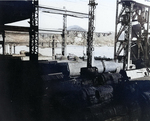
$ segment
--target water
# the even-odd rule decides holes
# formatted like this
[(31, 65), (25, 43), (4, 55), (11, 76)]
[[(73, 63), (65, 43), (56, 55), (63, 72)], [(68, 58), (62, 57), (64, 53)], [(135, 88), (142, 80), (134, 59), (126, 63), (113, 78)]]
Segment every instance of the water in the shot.
[[(93, 55), (96, 56), (100, 56), (104, 57), (103, 56), (111, 58), (113, 58), (114, 52), (114, 48), (112, 47), (105, 46), (101, 47), (94, 47)], [(66, 49), (67, 55), (70, 53), (74, 54), (80, 57), (83, 56), (83, 53), (86, 53), (86, 47), (74, 45), (67, 45)], [(52, 48), (39, 48), (39, 53), (43, 55), (44, 56), (52, 56)], [(15, 50), (15, 54), (20, 54), (20, 51), (23, 50), (30, 52), (29, 51), (29, 47), (25, 46), (16, 46)], [(57, 53), (61, 54), (61, 48), (55, 48), (55, 54)], [(7, 45), (6, 48), (6, 53), (10, 53), (9, 45)], [(0, 48), (0, 52), (2, 53), (2, 48)], [(12, 49), (12, 53), (14, 53), (13, 51), (13, 47)]]

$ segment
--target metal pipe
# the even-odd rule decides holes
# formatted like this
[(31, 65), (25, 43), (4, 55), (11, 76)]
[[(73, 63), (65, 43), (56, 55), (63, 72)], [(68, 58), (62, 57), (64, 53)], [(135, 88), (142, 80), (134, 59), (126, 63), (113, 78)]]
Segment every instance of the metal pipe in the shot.
[[(122, 68), (123, 70), (123, 63), (117, 63), (113, 61), (103, 61), (103, 63), (100, 61), (95, 61), (94, 59), (93, 66), (98, 68), (98, 72), (100, 73), (107, 72), (113, 72), (117, 71), (118, 73)], [(76, 63), (67, 63), (69, 64), (70, 74), (71, 75), (80, 75), (80, 68), (85, 67), (86, 67), (86, 62), (80, 62)], [(74, 68), (75, 67), (77, 68)]]

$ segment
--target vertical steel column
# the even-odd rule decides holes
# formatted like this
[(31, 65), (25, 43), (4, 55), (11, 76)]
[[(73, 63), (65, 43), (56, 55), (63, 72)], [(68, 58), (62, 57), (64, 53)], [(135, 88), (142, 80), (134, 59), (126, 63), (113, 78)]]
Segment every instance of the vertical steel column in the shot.
[(146, 40), (145, 44), (146, 48), (145, 46), (145, 60), (148, 60), (149, 58), (149, 51), (148, 53), (150, 44), (149, 40), (150, 42), (149, 38), (150, 40), (149, 36), (150, 37), (149, 31), (150, 27), (150, 8), (148, 8), (147, 14), (146, 18), (147, 16), (147, 21), (146, 22), (147, 26), (146, 30), (147, 28), (146, 35), (145, 40), (146, 38), (145, 42)]
[[(147, 41), (147, 57), (148, 55), (147, 59), (148, 59), (150, 59), (150, 8), (148, 8), (148, 10), (147, 15), (148, 13), (147, 18), (147, 39), (146, 37)], [(148, 67), (150, 64), (149, 60), (148, 61)]]
[(3, 50), (3, 55), (7, 54), (6, 53), (5, 48), (5, 31), (3, 29), (2, 36), (3, 40), (2, 44)]
[[(117, 0), (117, 3), (116, 8), (117, 6), (116, 15), (116, 26), (115, 35), (114, 52), (114, 59), (116, 60), (121, 57), (122, 58), (123, 56), (123, 69), (125, 69), (127, 64), (127, 69), (129, 69), (130, 64), (131, 52), (132, 36), (132, 26), (133, 14), (133, 10), (134, 2), (127, 2), (129, 1), (123, 2), (119, 2), (119, 0)], [(123, 31), (125, 36), (124, 40), (120, 40), (119, 38), (122, 33), (123, 35)], [(118, 16), (118, 10), (119, 4), (122, 4), (122, 8)], [(121, 51), (122, 53), (124, 49), (124, 53), (122, 57), (121, 56)], [(120, 28), (118, 32), (117, 28), (117, 26), (118, 28), (120, 24)], [(119, 47), (118, 45), (119, 43)]]
[(115, 40), (114, 45), (114, 58), (115, 62), (117, 58), (116, 55), (116, 48), (117, 44), (116, 46), (117, 40), (117, 32), (118, 18), (118, 11), (119, 3), (118, 2), (120, 1), (117, 0), (116, 3), (116, 19), (115, 32), (115, 38), (114, 42)]
[[(63, 14), (63, 31), (62, 35), (63, 33), (62, 38), (63, 38), (62, 43), (62, 54), (63, 56), (67, 56), (66, 49), (66, 40), (67, 26), (67, 15), (65, 14)], [(66, 8), (64, 7), (63, 7), (64, 9)]]
[(39, 21), (38, 19), (39, 15), (37, 14), (39, 14), (38, 7), (38, 0), (32, 0), (32, 14), (30, 20), (30, 33), (29, 31), (30, 37), (30, 45), (29, 43), (30, 49), (30, 61), (38, 61), (38, 45), (39, 39), (38, 24), (39, 24), (38, 21)]
[(14, 43), (14, 55), (15, 53), (15, 47), (16, 45)]
[(12, 53), (12, 46), (13, 45), (9, 44), (9, 49), (11, 55)]
[(87, 44), (87, 57), (88, 55), (87, 62), (87, 68), (93, 67), (92, 66), (92, 58), (93, 44), (93, 34), (95, 27), (94, 26), (94, 22), (95, 10), (97, 3), (95, 3), (95, 0), (89, 0), (89, 22), (88, 29)]
[(52, 47), (52, 57), (56, 56), (55, 55), (55, 44), (54, 46), (55, 37), (53, 35)]
[[(123, 35), (124, 34), (126, 27), (126, 25), (127, 27), (129, 22), (128, 17), (129, 19), (128, 14), (126, 11), (127, 8), (128, 10), (128, 4), (125, 3), (127, 2), (123, 2), (119, 0), (117, 0), (116, 7), (117, 7), (116, 10), (116, 23), (114, 24), (116, 24), (115, 28), (116, 26), (115, 31), (115, 35), (114, 50), (114, 57), (115, 61), (117, 60), (121, 61), (125, 61), (123, 63), (124, 70), (125, 68), (126, 63), (125, 58), (125, 52), (127, 44), (128, 39), (127, 41), (127, 39), (120, 38), (122, 34)], [(121, 10), (120, 8), (119, 10), (119, 6), (122, 6)], [(124, 56), (123, 54), (124, 51)]]
[(129, 9), (130, 9), (130, 16), (129, 21), (130, 19), (128, 27), (128, 44), (127, 57), (127, 69), (130, 69), (129, 65), (130, 66), (131, 49), (132, 39), (132, 23), (133, 13), (133, 9), (134, 3), (132, 2), (130, 2), (130, 6), (131, 5)]

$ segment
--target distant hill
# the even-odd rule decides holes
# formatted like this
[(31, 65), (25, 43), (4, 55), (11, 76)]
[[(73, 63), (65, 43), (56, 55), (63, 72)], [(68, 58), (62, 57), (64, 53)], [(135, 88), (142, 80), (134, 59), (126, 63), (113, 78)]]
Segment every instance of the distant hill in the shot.
[(72, 25), (74, 26), (70, 26), (66, 29), (69, 31), (87, 31), (81, 27), (77, 25)]
[[(81, 32), (86, 30), (79, 26), (75, 25), (67, 28), (67, 37), (66, 44), (69, 45), (87, 45), (87, 32)], [(114, 46), (114, 39), (115, 33), (113, 32), (94, 32), (93, 37), (93, 45), (96, 46)], [(29, 43), (29, 35), (28, 33), (10, 32), (6, 32), (6, 42), (11, 44), (12, 43), (17, 43), (21, 45), (23, 44), (28, 45)], [(61, 44), (62, 40), (62, 38), (61, 34), (45, 33), (39, 33), (39, 46), (47, 47), (51, 47), (52, 46), (53, 36), (55, 36), (55, 42), (60, 44), (57, 45), (60, 45)], [(1, 37), (0, 40), (2, 39)]]

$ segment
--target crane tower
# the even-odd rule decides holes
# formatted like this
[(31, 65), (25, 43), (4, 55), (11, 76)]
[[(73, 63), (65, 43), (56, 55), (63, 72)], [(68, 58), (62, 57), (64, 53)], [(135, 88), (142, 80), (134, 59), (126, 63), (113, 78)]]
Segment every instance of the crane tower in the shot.
[(87, 62), (87, 66), (88, 68), (92, 67), (92, 58), (93, 44), (93, 34), (95, 27), (94, 26), (94, 22), (95, 10), (97, 3), (95, 3), (95, 0), (89, 0), (89, 22), (88, 29), (87, 44), (87, 57), (88, 55)]
[(150, 65), (149, 61), (150, 57), (150, 40), (149, 36), (150, 36), (149, 30), (150, 25), (149, 21), (150, 7), (144, 4), (139, 3), (135, 1), (129, 0), (117, 0), (116, 19), (116, 27), (115, 36), (114, 55), (114, 59), (117, 60), (122, 60), (124, 64), (123, 68), (126, 70), (130, 70), (131, 69), (133, 64), (138, 68), (144, 67)]

